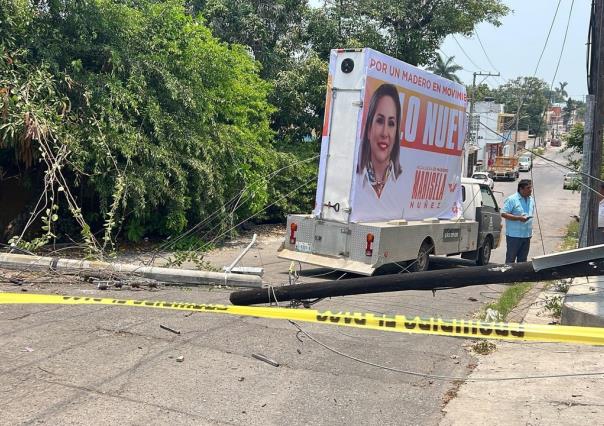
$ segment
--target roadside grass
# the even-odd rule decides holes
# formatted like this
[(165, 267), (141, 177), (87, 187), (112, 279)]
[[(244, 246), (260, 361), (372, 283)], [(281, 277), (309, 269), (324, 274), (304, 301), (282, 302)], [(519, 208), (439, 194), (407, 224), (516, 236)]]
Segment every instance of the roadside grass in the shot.
[(539, 148), (534, 148), (533, 151), (534, 152), (539, 155), (543, 155), (545, 151), (546, 150), (542, 147), (537, 147)]
[[(565, 280), (556, 280), (547, 282), (544, 287), (545, 290), (553, 291), (560, 294), (549, 295), (545, 296), (544, 301), (543, 312), (548, 314), (555, 319), (560, 319), (562, 307), (564, 300), (564, 294), (568, 292), (571, 281)], [(559, 247), (559, 251), (563, 251), (575, 249), (578, 247), (579, 237), (579, 224), (576, 220), (572, 220), (567, 224), (565, 235)]]
[(505, 290), (496, 302), (492, 302), (485, 306), (481, 316), (482, 318), (486, 318), (487, 316), (486, 312), (490, 309), (499, 313), (499, 320), (503, 321), (506, 320), (507, 316), (520, 302), (526, 293), (533, 287), (534, 283), (516, 283)]
[(567, 225), (566, 229), (566, 233), (560, 246), (560, 250), (562, 251), (575, 249), (578, 247), (579, 233), (579, 224), (575, 219)]
[[(497, 311), (499, 315), (498, 319), (502, 321), (506, 320), (508, 314), (519, 304), (522, 299), (535, 283), (516, 283), (505, 290), (497, 301), (490, 303), (484, 307), (480, 315), (482, 319), (487, 319), (488, 310)], [(578, 245), (579, 224), (576, 220), (572, 220), (567, 224), (565, 235), (558, 250), (562, 251), (576, 249)], [(546, 298), (545, 310), (549, 312), (555, 317), (559, 317), (561, 309), (562, 297), (558, 296)], [(545, 283), (544, 289), (553, 288), (557, 291), (564, 293), (568, 290), (568, 283), (564, 282), (553, 281)]]

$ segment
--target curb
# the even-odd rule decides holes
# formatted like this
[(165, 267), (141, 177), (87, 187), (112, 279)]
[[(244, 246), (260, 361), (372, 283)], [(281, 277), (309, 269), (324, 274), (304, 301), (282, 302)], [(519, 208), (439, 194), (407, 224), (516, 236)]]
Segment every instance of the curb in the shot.
[(597, 277), (577, 278), (573, 279), (572, 283), (564, 299), (561, 315), (561, 324), (566, 325), (604, 327), (604, 276), (595, 276)]

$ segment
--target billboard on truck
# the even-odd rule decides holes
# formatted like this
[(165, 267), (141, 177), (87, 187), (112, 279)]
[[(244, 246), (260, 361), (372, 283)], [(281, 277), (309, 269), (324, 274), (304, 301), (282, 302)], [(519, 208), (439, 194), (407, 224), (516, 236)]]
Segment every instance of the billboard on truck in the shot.
[[(331, 55), (316, 204), (314, 216), (336, 220), (354, 222), (368, 222), (400, 219), (417, 220), (432, 217), (449, 219), (461, 216), (461, 183), (463, 148), (467, 125), (466, 109), (467, 101), (465, 87), (370, 49), (362, 49), (352, 64), (345, 65), (341, 57), (347, 53), (343, 50), (332, 50)], [(336, 98), (353, 88), (358, 91), (358, 102), (351, 102), (347, 97)], [(329, 211), (336, 203), (346, 211), (346, 216)], [(338, 134), (339, 140), (334, 141), (334, 134)], [(361, 67), (349, 72), (350, 67)], [(336, 150), (331, 145), (338, 143)]]

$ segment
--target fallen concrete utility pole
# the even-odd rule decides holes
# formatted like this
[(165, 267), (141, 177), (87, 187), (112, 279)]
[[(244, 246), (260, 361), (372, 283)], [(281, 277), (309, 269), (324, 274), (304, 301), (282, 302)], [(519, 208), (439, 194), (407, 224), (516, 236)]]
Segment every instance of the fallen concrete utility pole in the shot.
[(604, 244), (535, 258), (530, 262), (507, 265), (494, 265), (391, 275), (356, 278), (345, 280), (277, 287), (270, 290), (264, 289), (240, 291), (231, 293), (230, 300), (234, 305), (246, 305), (297, 300), (310, 300), (318, 298), (412, 290), (435, 290), (487, 284), (522, 282), (533, 282), (575, 277), (604, 275)]
[(147, 266), (119, 263), (113, 263), (75, 259), (67, 259), (16, 254), (0, 254), (0, 268), (24, 271), (54, 271), (67, 274), (72, 274), (96, 272), (106, 274), (130, 274), (163, 282), (194, 285), (207, 284), (221, 284), (240, 287), (262, 287), (262, 281), (261, 277), (229, 273), (225, 273)]

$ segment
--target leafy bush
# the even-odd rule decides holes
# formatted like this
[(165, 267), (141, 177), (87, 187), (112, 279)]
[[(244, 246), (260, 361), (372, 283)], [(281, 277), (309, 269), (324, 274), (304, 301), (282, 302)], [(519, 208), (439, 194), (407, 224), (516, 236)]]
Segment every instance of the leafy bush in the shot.
[[(274, 109), (267, 100), (272, 86), (259, 77), (259, 66), (243, 46), (224, 44), (214, 38), (201, 20), (189, 16), (181, 1), (140, 0), (129, 2), (105, 0), (47, 2), (24, 2), (16, 0), (0, 0), (5, 7), (0, 7), (0, 110), (6, 111), (0, 118), (0, 149), (12, 151), (14, 155), (2, 157), (2, 168), (32, 167), (39, 174), (36, 191), (47, 191), (42, 178), (44, 170), (35, 160), (42, 140), (52, 144), (52, 152), (67, 151), (62, 169), (67, 181), (73, 182), (74, 201), (81, 206), (81, 216), (97, 229), (104, 225), (125, 229), (127, 238), (135, 241), (146, 235), (174, 235), (199, 222), (206, 221), (206, 228), (223, 229), (251, 215), (257, 214), (265, 218), (283, 218), (282, 209), (292, 208), (293, 199), (284, 197), (286, 192), (314, 175), (313, 162), (291, 167), (282, 175), (266, 179), (275, 169), (297, 163), (299, 155), (280, 151), (274, 146), (270, 122)], [(298, 195), (310, 205), (310, 184), (301, 188)], [(115, 199), (119, 181), (124, 183), (121, 200)], [(279, 200), (266, 213), (262, 209), (273, 200)], [(110, 223), (103, 222), (113, 209)]]

